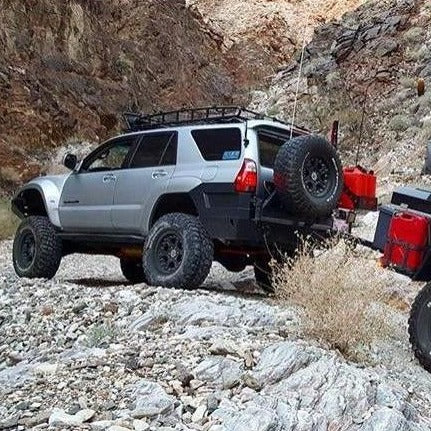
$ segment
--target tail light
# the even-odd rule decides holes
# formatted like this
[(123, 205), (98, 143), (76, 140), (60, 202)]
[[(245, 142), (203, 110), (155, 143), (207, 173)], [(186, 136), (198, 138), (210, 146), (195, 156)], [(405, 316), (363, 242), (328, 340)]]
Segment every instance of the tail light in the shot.
[(245, 159), (241, 168), (235, 180), (234, 185), (236, 192), (255, 192), (257, 187), (257, 170), (256, 163), (249, 159)]

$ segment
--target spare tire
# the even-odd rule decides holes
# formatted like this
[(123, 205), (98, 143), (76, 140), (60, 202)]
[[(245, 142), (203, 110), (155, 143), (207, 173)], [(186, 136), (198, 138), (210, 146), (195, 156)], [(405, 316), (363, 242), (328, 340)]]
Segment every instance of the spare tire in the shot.
[(280, 149), (276, 157), (274, 168), (274, 184), (279, 197), (283, 205), (290, 213), (309, 218), (328, 216), (337, 206), (343, 187), (343, 177), (341, 161), (334, 147), (325, 139), (319, 136), (309, 135), (294, 138), (286, 142)]

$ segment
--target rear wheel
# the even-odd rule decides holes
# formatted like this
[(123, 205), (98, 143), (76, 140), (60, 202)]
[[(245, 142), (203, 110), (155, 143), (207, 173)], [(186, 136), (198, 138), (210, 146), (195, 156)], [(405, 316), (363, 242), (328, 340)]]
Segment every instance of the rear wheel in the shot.
[(146, 277), (143, 268), (141, 260), (135, 260), (120, 258), (120, 263), (122, 272), (125, 278), (130, 282), (134, 284), (142, 283), (146, 283)]
[(421, 364), (427, 371), (431, 372), (431, 283), (429, 283), (418, 294), (412, 306), (409, 322), (409, 331), (410, 341), (415, 355)]
[(54, 277), (59, 267), (62, 256), (62, 242), (48, 218), (40, 216), (30, 216), (22, 221), (16, 232), (13, 247), (13, 265), (18, 276), (30, 278), (43, 278), (50, 279)]
[(180, 213), (172, 213), (161, 217), (153, 226), (146, 240), (143, 261), (144, 271), (150, 284), (160, 286), (193, 289), (199, 287), (205, 280), (209, 273), (213, 259), (213, 244), (197, 217)]

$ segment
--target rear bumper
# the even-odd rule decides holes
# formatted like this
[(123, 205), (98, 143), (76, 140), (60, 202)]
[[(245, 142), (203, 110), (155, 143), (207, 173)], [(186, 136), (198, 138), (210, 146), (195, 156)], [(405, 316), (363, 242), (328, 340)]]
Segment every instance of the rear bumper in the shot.
[(205, 183), (192, 190), (191, 196), (197, 208), (200, 219), (211, 238), (220, 240), (224, 242), (232, 242), (247, 243), (255, 245), (263, 243), (263, 238), (254, 221), (255, 212), (254, 195), (250, 193), (236, 193), (232, 184), (218, 183)]

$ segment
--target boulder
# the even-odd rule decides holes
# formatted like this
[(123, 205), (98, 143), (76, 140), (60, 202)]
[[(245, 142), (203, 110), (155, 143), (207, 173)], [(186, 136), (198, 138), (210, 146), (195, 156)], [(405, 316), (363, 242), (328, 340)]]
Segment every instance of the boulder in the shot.
[(54, 427), (71, 426), (77, 426), (81, 425), (85, 422), (89, 421), (94, 415), (96, 411), (89, 409), (79, 410), (76, 414), (72, 415), (67, 413), (61, 409), (54, 409), (49, 418), (49, 425)]
[(250, 374), (257, 382), (261, 387), (273, 384), (290, 376), (291, 374), (308, 365), (311, 361), (316, 360), (319, 354), (317, 350), (310, 349), (299, 343), (291, 342), (280, 342), (267, 347), (263, 352), (257, 365)]
[(174, 407), (174, 398), (166, 394), (163, 388), (159, 384), (145, 380), (140, 380), (135, 386), (132, 397), (135, 399), (135, 407), (131, 414), (135, 418), (151, 417), (173, 413)]
[(234, 387), (235, 385), (239, 383), (243, 374), (243, 368), (241, 364), (231, 359), (220, 356), (214, 356), (205, 359), (194, 369), (194, 375), (199, 379), (203, 381), (220, 384), (219, 385), (226, 389)]

